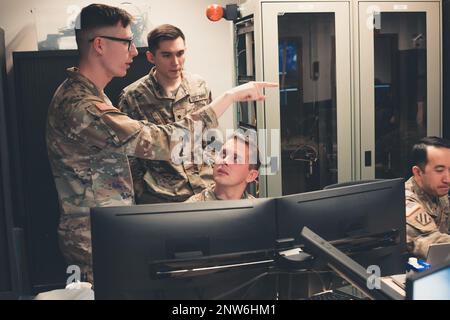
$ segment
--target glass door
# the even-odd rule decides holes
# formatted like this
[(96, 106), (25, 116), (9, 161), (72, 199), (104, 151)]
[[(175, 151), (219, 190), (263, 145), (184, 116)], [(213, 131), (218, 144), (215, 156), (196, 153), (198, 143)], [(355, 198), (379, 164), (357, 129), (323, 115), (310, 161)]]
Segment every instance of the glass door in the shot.
[(360, 93), (360, 119), (369, 120), (360, 124), (361, 140), (361, 179), (405, 177), (410, 176), (409, 151), (417, 140), (427, 135), (441, 135), (441, 88), (440, 55), (440, 19), (438, 2), (429, 1), (425, 2), (359, 2)]
[(267, 176), (267, 196), (285, 195), (322, 189), (326, 185), (352, 179), (352, 150), (350, 70), (350, 23), (348, 2), (279, 2), (275, 3), (262, 3), (263, 43), (263, 80), (279, 82), (279, 90), (268, 90), (264, 111), (265, 115), (265, 127), (271, 135), (270, 129), (279, 128), (278, 151), (279, 166), (275, 174)]

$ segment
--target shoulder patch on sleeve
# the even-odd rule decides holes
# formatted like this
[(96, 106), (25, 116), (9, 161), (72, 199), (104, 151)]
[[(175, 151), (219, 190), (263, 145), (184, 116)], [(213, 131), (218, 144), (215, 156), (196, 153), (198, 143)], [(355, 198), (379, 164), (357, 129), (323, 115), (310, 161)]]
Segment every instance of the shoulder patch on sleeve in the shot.
[(411, 209), (413, 213), (409, 216), (406, 217), (406, 223), (412, 227), (413, 227), (422, 233), (426, 233), (435, 231), (439, 230), (432, 216), (420, 205), (419, 204), (418, 209)]
[(406, 217), (408, 217), (410, 216), (422, 208), (423, 207), (419, 204), (414, 202), (407, 202), (406, 205)]
[(415, 220), (421, 224), (422, 226), (426, 226), (430, 224), (433, 221), (431, 217), (425, 212), (421, 212), (416, 215)]
[(105, 104), (107, 103), (96, 102), (95, 105), (97, 108), (98, 109), (103, 112), (106, 111), (119, 111), (118, 109), (111, 105)]

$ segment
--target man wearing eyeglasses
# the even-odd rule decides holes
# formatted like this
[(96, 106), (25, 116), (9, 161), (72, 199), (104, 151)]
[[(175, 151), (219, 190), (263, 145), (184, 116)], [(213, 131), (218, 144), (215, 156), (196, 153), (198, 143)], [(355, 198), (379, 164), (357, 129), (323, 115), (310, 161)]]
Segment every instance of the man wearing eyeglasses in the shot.
[(46, 140), (49, 158), (59, 198), (61, 213), (58, 231), (61, 249), (68, 263), (79, 267), (92, 283), (91, 242), (89, 207), (129, 205), (134, 203), (133, 185), (127, 156), (131, 156), (155, 160), (169, 160), (178, 141), (171, 141), (171, 135), (177, 135), (177, 131), (192, 131), (195, 121), (199, 121), (205, 129), (217, 126), (217, 119), (235, 101), (263, 100), (262, 88), (277, 85), (263, 82), (253, 82), (229, 90), (206, 106), (177, 122), (162, 126), (157, 126), (146, 121), (133, 120), (113, 106), (103, 90), (113, 77), (124, 77), (137, 52), (136, 48), (132, 41), (132, 34), (130, 24), (132, 18), (127, 12), (118, 8), (105, 5), (93, 4), (82, 9), (75, 31), (80, 58), (79, 68), (68, 68), (68, 77), (55, 92), (48, 111)]
[[(135, 120), (146, 120), (157, 125), (161, 125), (173, 123), (182, 119), (193, 112), (200, 109), (211, 102), (211, 93), (203, 79), (197, 75), (191, 74), (184, 70), (185, 54), (186, 50), (185, 41), (185, 36), (179, 28), (169, 24), (163, 24), (154, 29), (147, 35), (148, 45), (147, 58), (154, 66), (147, 75), (136, 81), (123, 90), (119, 102), (119, 109)], [(191, 196), (199, 193), (213, 183), (212, 174), (212, 168), (208, 163), (189, 161), (177, 164), (171, 161), (151, 161), (139, 159), (130, 159), (135, 193), (136, 203), (140, 204), (147, 203), (176, 202), (184, 201)]]

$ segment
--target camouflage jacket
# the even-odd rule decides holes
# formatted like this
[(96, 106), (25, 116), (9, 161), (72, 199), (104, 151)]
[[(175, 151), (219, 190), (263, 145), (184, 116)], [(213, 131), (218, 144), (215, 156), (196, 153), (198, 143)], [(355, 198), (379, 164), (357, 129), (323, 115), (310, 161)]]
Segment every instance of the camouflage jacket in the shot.
[(407, 224), (406, 228), (407, 234), (407, 246), (410, 253), (419, 258), (425, 259), (428, 252), (429, 244), (436, 243), (450, 242), (450, 237), (449, 233), (450, 227), (450, 223), (449, 214), (450, 216), (449, 200), (447, 196), (439, 197), (433, 197), (427, 194), (418, 186), (412, 176), (405, 184), (406, 208), (406, 218)]
[(171, 136), (177, 130), (191, 131), (195, 120), (202, 120), (204, 129), (218, 126), (217, 119), (214, 112), (210, 109), (197, 115), (195, 119), (191, 116), (170, 125), (157, 126), (144, 121), (133, 120), (112, 106), (110, 100), (89, 80), (80, 74), (76, 68), (69, 68), (68, 77), (57, 90), (51, 102), (48, 114), (46, 138), (49, 158), (57, 189), (63, 218), (67, 215), (88, 213), (88, 207), (126, 205), (133, 205), (133, 185), (127, 155), (149, 159), (167, 160), (171, 158), (171, 152), (178, 142), (171, 141)]
[[(211, 186), (205, 189), (200, 193), (196, 194), (192, 196), (187, 200), (184, 202), (196, 202), (211, 201), (222, 200), (218, 198), (217, 197), (214, 191), (215, 186), (211, 184)], [(243, 192), (241, 199), (255, 199), (255, 197), (250, 194), (246, 191)]]
[[(211, 102), (211, 94), (203, 79), (197, 76), (184, 72), (181, 84), (174, 95), (168, 95), (158, 82), (155, 75), (156, 68), (152, 68), (149, 74), (126, 87), (122, 92), (118, 108), (135, 120), (146, 120), (157, 125), (165, 125), (184, 119), (187, 115)], [(211, 166), (200, 161), (200, 163), (190, 162), (185, 162), (178, 164), (168, 161), (150, 161), (138, 159), (130, 159), (137, 203), (170, 202), (178, 202), (183, 201), (194, 194), (198, 193), (213, 183)], [(206, 147), (202, 143), (202, 148)]]

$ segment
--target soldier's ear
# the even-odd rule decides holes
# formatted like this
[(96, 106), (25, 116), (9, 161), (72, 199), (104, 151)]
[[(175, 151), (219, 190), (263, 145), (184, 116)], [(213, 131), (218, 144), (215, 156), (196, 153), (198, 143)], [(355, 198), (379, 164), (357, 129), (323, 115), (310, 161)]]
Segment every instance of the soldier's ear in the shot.
[(147, 59), (150, 63), (155, 64), (155, 59), (154, 54), (150, 51), (146, 51), (146, 55)]
[(252, 168), (247, 176), (246, 181), (248, 183), (254, 182), (253, 181), (258, 177), (259, 173), (258, 170), (253, 169)]
[(412, 168), (412, 172), (414, 176), (418, 176), (420, 177), (422, 173), (422, 171), (420, 167), (418, 166), (413, 166)]
[(99, 54), (103, 54), (103, 50), (104, 48), (102, 40), (100, 37), (95, 37), (92, 44), (93, 49)]

